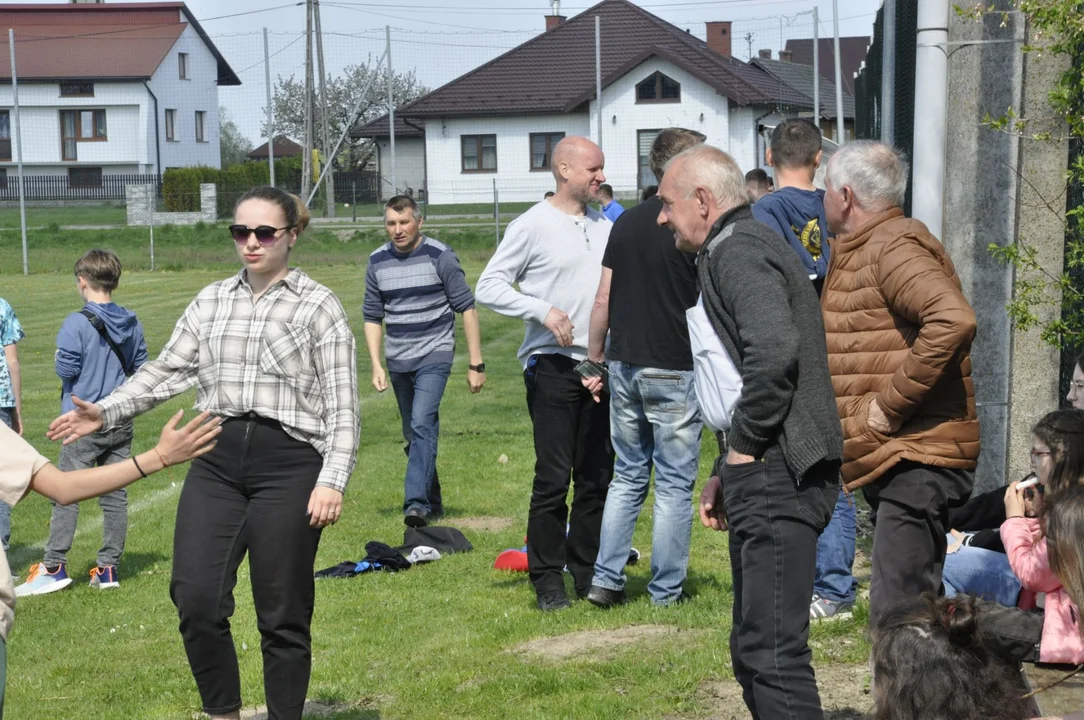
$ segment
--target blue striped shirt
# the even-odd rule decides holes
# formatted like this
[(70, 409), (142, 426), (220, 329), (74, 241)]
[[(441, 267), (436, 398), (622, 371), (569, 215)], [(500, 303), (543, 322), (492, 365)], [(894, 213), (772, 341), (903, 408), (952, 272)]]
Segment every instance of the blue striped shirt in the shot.
[(455, 345), (455, 326), (454, 313), (461, 313), (473, 308), (475, 301), (458, 259), (452, 249), (436, 240), (423, 236), (421, 243), (409, 254), (399, 253), (389, 241), (370, 255), (366, 276), (366, 289), (363, 307), (364, 322), (384, 323), (386, 329), (385, 355), (388, 371), (402, 373), (414, 371), (424, 366), (452, 362)]

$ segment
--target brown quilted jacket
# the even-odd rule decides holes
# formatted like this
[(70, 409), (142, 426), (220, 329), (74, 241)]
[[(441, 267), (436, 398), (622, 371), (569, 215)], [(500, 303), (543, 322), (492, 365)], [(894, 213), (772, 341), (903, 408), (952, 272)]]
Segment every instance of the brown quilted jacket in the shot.
[[(963, 294), (956, 272), (942, 245), (921, 222), (904, 217), (901, 209), (895, 208), (880, 214), (853, 234), (841, 236), (832, 244), (830, 265), (821, 297), (831, 374), (844, 436), (843, 479), (849, 491), (872, 482), (902, 460), (958, 470), (975, 469), (980, 446), (969, 350), (976, 331), (976, 315)], [(896, 432), (887, 436), (867, 426), (868, 405), (875, 396), (890, 421), (902, 423)]]

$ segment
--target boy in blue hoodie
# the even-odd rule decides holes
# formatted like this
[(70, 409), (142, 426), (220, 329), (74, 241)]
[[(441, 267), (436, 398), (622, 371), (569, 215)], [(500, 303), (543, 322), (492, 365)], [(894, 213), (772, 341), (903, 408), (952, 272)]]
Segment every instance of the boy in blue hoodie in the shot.
[[(142, 327), (135, 314), (113, 302), (111, 296), (118, 286), (122, 270), (119, 258), (109, 250), (90, 250), (75, 265), (78, 290), (85, 303), (81, 311), (68, 315), (58, 333), (54, 367), (62, 382), (61, 413), (74, 409), (72, 396), (94, 403), (107, 396), (148, 360)], [(43, 562), (31, 567), (26, 582), (16, 588), (16, 597), (51, 593), (67, 587), (73, 581), (66, 572), (67, 554), (74, 540), (79, 510), (78, 504), (59, 505), (54, 502), (48, 539)], [(122, 488), (98, 497), (103, 514), (103, 540), (96, 567), (91, 572), (90, 586), (101, 589), (119, 587), (118, 565), (126, 537), (128, 519), (126, 490)], [(60, 470), (69, 471), (118, 463), (129, 459), (133, 435), (133, 425), (129, 423), (109, 430), (93, 433), (61, 448), (57, 465)]]
[(803, 119), (790, 119), (782, 122), (774, 129), (767, 155), (767, 163), (773, 167), (775, 191), (760, 198), (752, 207), (754, 217), (777, 231), (792, 247), (805, 267), (819, 294), (829, 265), (828, 227), (824, 209), (824, 191), (815, 188), (813, 180), (821, 159), (821, 132), (813, 123)]
[[(819, 295), (828, 270), (830, 251), (824, 203), (824, 191), (816, 188), (813, 181), (821, 159), (822, 132), (811, 122), (803, 119), (790, 119), (779, 124), (773, 131), (766, 161), (773, 167), (776, 190), (757, 201), (752, 207), (754, 217), (777, 231), (793, 248), (804, 265)], [(810, 620), (847, 618), (851, 616), (856, 597), (857, 583), (853, 576), (856, 536), (856, 514), (853, 499), (841, 489), (831, 521), (818, 540), (814, 592), (810, 608)]]

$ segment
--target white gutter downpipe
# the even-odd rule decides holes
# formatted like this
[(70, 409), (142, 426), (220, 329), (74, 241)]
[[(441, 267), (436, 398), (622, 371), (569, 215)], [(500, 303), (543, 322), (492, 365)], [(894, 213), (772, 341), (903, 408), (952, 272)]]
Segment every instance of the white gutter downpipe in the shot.
[(912, 216), (926, 224), (932, 234), (943, 240), (943, 203), (947, 114), (946, 110), (947, 98), (948, 64), (947, 47), (950, 0), (919, 0), (917, 22), (916, 78), (920, 78), (915, 89), (912, 212)]

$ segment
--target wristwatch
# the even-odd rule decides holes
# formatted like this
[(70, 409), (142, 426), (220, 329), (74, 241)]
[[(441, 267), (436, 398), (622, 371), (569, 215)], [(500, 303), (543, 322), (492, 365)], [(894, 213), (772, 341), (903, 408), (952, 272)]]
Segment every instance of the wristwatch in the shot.
[(485, 363), (483, 362), (476, 365), (469, 365), (469, 370), (480, 373), (485, 373)]

